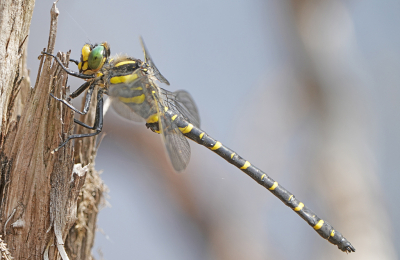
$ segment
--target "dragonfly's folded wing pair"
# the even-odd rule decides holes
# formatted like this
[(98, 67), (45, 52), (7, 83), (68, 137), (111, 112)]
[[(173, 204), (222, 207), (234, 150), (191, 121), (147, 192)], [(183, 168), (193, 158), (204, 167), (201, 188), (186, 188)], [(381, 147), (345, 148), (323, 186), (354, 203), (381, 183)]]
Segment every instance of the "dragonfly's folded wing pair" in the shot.
[[(168, 155), (172, 165), (177, 172), (183, 171), (187, 166), (191, 155), (189, 143), (185, 137), (170, 117), (164, 113), (166, 107), (177, 115), (182, 117), (187, 121), (198, 127), (200, 126), (200, 119), (197, 108), (192, 98), (188, 92), (181, 90), (174, 92), (168, 91), (159, 87), (155, 81), (155, 78), (161, 82), (169, 85), (169, 83), (156, 67), (149, 54), (141, 38), (143, 50), (145, 54), (145, 61), (151, 68), (152, 74), (146, 74), (134, 81), (126, 84), (118, 84), (109, 87), (109, 94), (112, 101), (112, 106), (119, 115), (129, 120), (137, 122), (142, 122), (149, 118), (153, 113), (157, 113), (160, 132), (163, 138)], [(124, 100), (130, 99), (143, 94), (145, 98), (140, 102), (124, 102)], [(142, 91), (136, 94), (135, 91)]]

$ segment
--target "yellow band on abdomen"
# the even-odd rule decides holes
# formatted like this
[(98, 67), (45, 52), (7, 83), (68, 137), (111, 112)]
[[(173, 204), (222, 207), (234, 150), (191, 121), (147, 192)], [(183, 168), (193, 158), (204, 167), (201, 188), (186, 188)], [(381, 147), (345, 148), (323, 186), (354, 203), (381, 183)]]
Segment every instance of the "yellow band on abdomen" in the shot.
[(278, 182), (274, 182), (274, 183), (269, 189), (269, 190), (273, 190), (271, 191), (276, 190), (274, 189), (278, 186)]
[(248, 168), (251, 164), (247, 161), (246, 161), (244, 165), (239, 169), (242, 169), (243, 170)]
[(298, 206), (293, 209), (296, 211), (296, 212), (301, 210), (302, 208), (303, 210), (304, 205), (301, 201)]
[(318, 230), (323, 226), (324, 222), (322, 219), (320, 220), (319, 220), (317, 224), (313, 227), (315, 230)]
[(193, 129), (193, 125), (192, 124), (188, 124), (186, 127), (182, 128), (179, 127), (179, 130), (184, 134), (188, 133)]
[(223, 145), (218, 141), (217, 141), (214, 146), (209, 149), (214, 150), (220, 149), (219, 148)]

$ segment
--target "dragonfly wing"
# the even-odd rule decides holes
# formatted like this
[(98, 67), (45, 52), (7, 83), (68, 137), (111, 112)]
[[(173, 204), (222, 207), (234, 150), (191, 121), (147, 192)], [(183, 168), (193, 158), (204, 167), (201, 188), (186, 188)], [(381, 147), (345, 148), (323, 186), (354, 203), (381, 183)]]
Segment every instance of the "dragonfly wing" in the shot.
[(194, 102), (192, 98), (188, 92), (181, 90), (175, 92), (171, 92), (167, 90), (160, 88), (160, 92), (161, 96), (164, 101), (164, 105), (173, 111), (181, 116), (186, 120), (196, 126), (200, 128), (200, 119), (197, 107)]
[(145, 62), (152, 68), (153, 72), (153, 76), (155, 76), (159, 81), (168, 85), (170, 85), (169, 81), (163, 76), (157, 68), (152, 59), (145, 45), (142, 37), (140, 37), (140, 40), (144, 54)]
[(170, 118), (166, 117), (167, 116), (161, 114), (159, 124), (160, 124), (161, 134), (163, 138), (167, 153), (169, 157), (171, 163), (176, 172), (181, 172), (186, 169), (190, 159), (191, 153), (190, 146), (185, 136), (181, 132), (174, 122), (172, 122)]
[(155, 101), (151, 93), (154, 88), (151, 80), (149, 75), (144, 75), (136, 79), (131, 82), (127, 83), (113, 84), (109, 86), (108, 91), (108, 95), (113, 98), (116, 107), (116, 111), (123, 117), (130, 119), (132, 117), (127, 115), (128, 112), (126, 108), (127, 107), (133, 112), (140, 117), (146, 120), (153, 114), (156, 114), (157, 112)]
[(179, 90), (174, 92), (175, 96), (176, 96), (176, 100), (180, 102), (183, 106), (190, 114), (192, 117), (193, 122), (190, 123), (192, 123), (198, 127), (200, 127), (200, 118), (198, 110), (196, 105), (193, 99), (190, 94), (186, 91), (182, 90)]
[(142, 117), (135, 113), (129, 106), (122, 102), (117, 98), (115, 97), (111, 97), (111, 105), (116, 113), (122, 117), (128, 120), (141, 123), (145, 121)]

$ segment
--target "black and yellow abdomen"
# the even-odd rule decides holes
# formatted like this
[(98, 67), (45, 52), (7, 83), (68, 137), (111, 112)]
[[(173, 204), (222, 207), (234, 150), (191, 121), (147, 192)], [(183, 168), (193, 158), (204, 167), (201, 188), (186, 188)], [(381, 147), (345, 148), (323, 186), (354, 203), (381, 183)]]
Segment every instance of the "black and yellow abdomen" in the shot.
[(333, 244), (338, 246), (339, 249), (345, 252), (354, 252), (355, 248), (351, 244), (341, 233), (337, 231), (327, 222), (321, 219), (301, 202), (291, 193), (261, 170), (218, 141), (209, 136), (208, 134), (199, 128), (183, 119), (182, 117), (170, 111), (166, 111), (165, 114), (169, 116), (174, 122), (185, 136), (199, 144), (208, 148), (238, 168), (249, 176), (254, 180), (267, 189), (274, 195), (281, 200), (284, 204), (292, 209), (312, 227), (322, 237), (326, 239)]

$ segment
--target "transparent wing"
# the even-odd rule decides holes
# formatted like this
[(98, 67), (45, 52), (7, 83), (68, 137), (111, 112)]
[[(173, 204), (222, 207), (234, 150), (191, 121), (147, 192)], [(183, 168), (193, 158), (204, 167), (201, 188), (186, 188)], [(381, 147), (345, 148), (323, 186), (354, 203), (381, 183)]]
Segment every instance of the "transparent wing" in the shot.
[(153, 72), (152, 74), (156, 77), (159, 81), (168, 85), (170, 85), (169, 81), (163, 76), (157, 68), (152, 59), (145, 45), (142, 37), (140, 37), (140, 40), (144, 54), (145, 62), (152, 68)]
[[(175, 123), (171, 119), (171, 118), (165, 115), (164, 111), (164, 106), (168, 106), (168, 103), (163, 93), (169, 92), (164, 90), (156, 86), (154, 82), (150, 80), (152, 85), (160, 91), (160, 96), (157, 94), (152, 95), (157, 102), (157, 110), (159, 121), (159, 129), (164, 142), (167, 153), (171, 163), (176, 172), (180, 172), (186, 169), (190, 159), (191, 153), (190, 146), (185, 136), (181, 132)], [(177, 112), (181, 115), (179, 111)]]
[(115, 112), (122, 117), (128, 120), (136, 122), (143, 122), (145, 121), (142, 117), (137, 114), (128, 106), (115, 97), (110, 97), (111, 99), (111, 105)]
[(153, 114), (157, 113), (156, 103), (151, 93), (154, 89), (154, 86), (151, 80), (149, 75), (144, 75), (129, 83), (125, 83), (115, 84), (110, 85), (108, 90), (108, 94), (113, 100), (115, 104), (117, 113), (118, 113), (123, 117), (130, 119), (132, 117), (126, 114), (128, 113), (126, 106), (131, 110), (131, 112), (146, 120)]
[[(173, 93), (161, 90), (153, 81), (150, 75), (145, 75), (129, 83), (114, 84), (109, 87), (108, 93), (112, 100), (113, 106), (119, 115), (132, 121), (136, 117), (141, 117), (145, 120), (157, 113), (158, 117), (158, 128), (164, 142), (167, 153), (173, 167), (177, 172), (181, 172), (186, 168), (189, 161), (191, 153), (189, 144), (186, 138), (172, 120), (164, 114), (164, 107), (168, 104), (176, 110), (179, 115), (192, 115), (188, 112), (185, 112), (185, 108), (180, 105), (178, 101), (171, 101), (176, 97)], [(163, 93), (171, 94), (169, 104), (164, 98)], [(179, 107), (180, 111), (175, 107)], [(129, 116), (129, 109), (131, 114)]]
[(181, 172), (185, 170), (190, 160), (191, 153), (190, 146), (185, 136), (181, 132), (178, 128), (175, 123), (170, 120), (170, 118), (166, 117), (164, 113), (159, 117), (159, 122), (161, 131), (161, 135), (164, 141), (165, 147), (171, 163), (176, 172)]
[(160, 88), (160, 93), (165, 105), (170, 109), (184, 118), (189, 122), (198, 127), (200, 127), (200, 118), (197, 107), (194, 101), (189, 93), (183, 90), (179, 90), (175, 92), (171, 92), (167, 90)]

